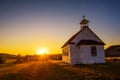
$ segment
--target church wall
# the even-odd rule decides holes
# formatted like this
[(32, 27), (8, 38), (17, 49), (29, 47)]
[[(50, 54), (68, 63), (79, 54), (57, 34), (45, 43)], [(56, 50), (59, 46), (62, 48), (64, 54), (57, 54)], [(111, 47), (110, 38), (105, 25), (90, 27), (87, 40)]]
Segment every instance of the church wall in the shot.
[(81, 51), (83, 52), (79, 54), (81, 54), (81, 59), (82, 57), (81, 62), (82, 64), (86, 64), (97, 63), (105, 63), (105, 59), (104, 46), (102, 45), (96, 45), (97, 51), (97, 56), (91, 56), (91, 46), (96, 46), (94, 45), (83, 45), (82, 47), (81, 45), (80, 51)]
[(77, 48), (74, 44), (70, 44), (72, 45), (69, 45), (63, 48), (64, 49), (70, 48), (69, 49), (69, 55), (67, 56), (62, 56), (62, 61), (69, 63), (72, 65), (77, 64), (88, 64), (101, 63), (105, 63), (105, 59), (104, 46), (102, 45), (96, 45), (97, 51), (97, 56), (91, 56), (91, 46), (96, 46), (94, 45), (82, 45), (78, 47)]
[(70, 54), (71, 58), (70, 56), (71, 64), (79, 64), (79, 58), (78, 51), (79, 53), (79, 48), (78, 48), (73, 44), (71, 44), (70, 47)]
[[(70, 45), (68, 45), (63, 48), (62, 49), (62, 61), (65, 62), (70, 63)], [(65, 55), (64, 56), (64, 54), (65, 54)]]

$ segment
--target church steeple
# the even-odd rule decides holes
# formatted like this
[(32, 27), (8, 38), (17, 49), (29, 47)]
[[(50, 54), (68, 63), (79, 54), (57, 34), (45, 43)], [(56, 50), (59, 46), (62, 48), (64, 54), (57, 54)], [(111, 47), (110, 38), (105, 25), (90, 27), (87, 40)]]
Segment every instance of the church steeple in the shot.
[(83, 17), (82, 15), (83, 19), (80, 23), (81, 30), (84, 26), (85, 27), (88, 26), (89, 20), (85, 19), (85, 18), (84, 14)]

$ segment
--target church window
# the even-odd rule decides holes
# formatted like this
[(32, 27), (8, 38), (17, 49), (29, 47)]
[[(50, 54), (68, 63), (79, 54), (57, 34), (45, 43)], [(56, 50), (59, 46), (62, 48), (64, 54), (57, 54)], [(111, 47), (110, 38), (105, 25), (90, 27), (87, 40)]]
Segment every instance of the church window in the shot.
[(97, 56), (97, 51), (96, 46), (92, 46), (91, 49), (91, 56), (94, 56), (92, 57)]
[(69, 56), (69, 50), (70, 49), (66, 48), (62, 50), (63, 56)]

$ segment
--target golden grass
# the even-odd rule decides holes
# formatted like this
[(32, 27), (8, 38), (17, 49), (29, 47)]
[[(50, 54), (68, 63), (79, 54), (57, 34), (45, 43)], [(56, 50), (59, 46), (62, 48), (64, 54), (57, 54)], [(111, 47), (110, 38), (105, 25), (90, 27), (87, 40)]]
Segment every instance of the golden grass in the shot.
[(0, 67), (1, 77), (0, 75), (0, 80), (116, 80), (120, 79), (119, 66), (120, 68), (120, 62), (113, 62), (104, 64), (100, 64), (84, 65), (78, 65), (70, 66), (70, 65), (60, 61), (46, 61), (42, 62), (36, 61), (37, 62), (33, 61), (30, 61), (32, 62), (27, 62), (19, 64), (16, 64), (9, 66)]

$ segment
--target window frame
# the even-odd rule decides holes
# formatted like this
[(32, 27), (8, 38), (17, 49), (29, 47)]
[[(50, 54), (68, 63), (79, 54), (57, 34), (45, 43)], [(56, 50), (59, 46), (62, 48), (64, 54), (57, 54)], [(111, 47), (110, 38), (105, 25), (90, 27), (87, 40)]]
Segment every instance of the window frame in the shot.
[(91, 55), (92, 57), (96, 57), (97, 55), (97, 47), (95, 46), (91, 46)]
[(69, 56), (69, 49), (68, 48), (65, 48), (62, 50), (63, 56)]

